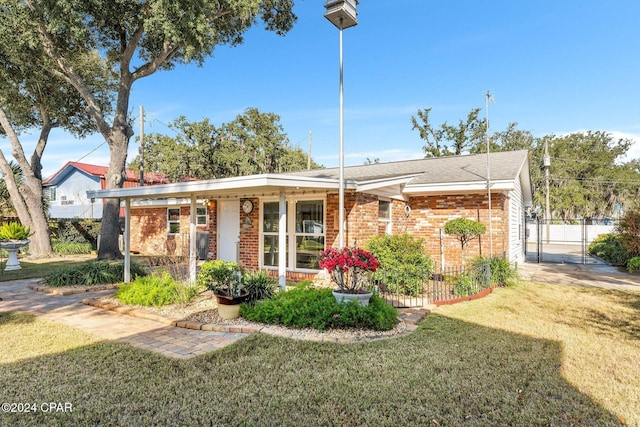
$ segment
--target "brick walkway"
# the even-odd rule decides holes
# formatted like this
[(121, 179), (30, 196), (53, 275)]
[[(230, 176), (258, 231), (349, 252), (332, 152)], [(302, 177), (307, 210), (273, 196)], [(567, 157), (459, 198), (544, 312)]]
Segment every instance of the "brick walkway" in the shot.
[(81, 300), (89, 296), (98, 297), (113, 293), (113, 289), (102, 291), (61, 296), (38, 292), (27, 288), (31, 284), (35, 284), (38, 280), (28, 279), (17, 281), (0, 283), (0, 311), (19, 311), (31, 313), (40, 317), (66, 324), (109, 340), (120, 340), (140, 348), (158, 352), (167, 356), (179, 358), (188, 358), (221, 348), (249, 335), (245, 333), (206, 331), (194, 330), (164, 325), (155, 321), (124, 315), (83, 304)]

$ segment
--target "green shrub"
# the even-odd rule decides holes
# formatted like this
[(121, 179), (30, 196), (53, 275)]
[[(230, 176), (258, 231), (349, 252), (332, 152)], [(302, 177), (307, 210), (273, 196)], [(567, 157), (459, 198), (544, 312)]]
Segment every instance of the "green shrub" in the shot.
[(245, 302), (252, 305), (256, 303), (259, 300), (269, 299), (273, 297), (277, 289), (277, 279), (270, 276), (268, 272), (264, 270), (246, 273), (243, 277), (242, 285), (243, 289), (249, 292), (249, 296), (246, 298)]
[(490, 281), (493, 286), (509, 286), (517, 283), (519, 276), (517, 271), (505, 257), (493, 257), (489, 258), (480, 256), (473, 259), (471, 263), (472, 270), (481, 283), (485, 281), (483, 277), (486, 273), (487, 262), (490, 266)]
[(65, 255), (71, 255), (90, 254), (93, 249), (90, 243), (76, 243), (56, 241), (52, 241), (52, 246), (53, 250), (56, 254)]
[(52, 239), (68, 243), (89, 243), (94, 251), (97, 249), (97, 241), (101, 228), (101, 220), (81, 219), (73, 218), (75, 219), (49, 219), (49, 225)]
[(158, 307), (174, 303), (177, 298), (176, 284), (168, 271), (165, 270), (151, 275), (138, 277), (133, 281), (129, 283), (121, 285), (115, 295), (122, 303), (132, 305), (153, 306)]
[[(102, 284), (119, 283), (124, 280), (124, 263), (121, 261), (116, 262), (104, 261), (90, 261), (76, 266), (55, 271), (44, 278), (45, 283), (49, 286), (56, 287), (80, 285), (87, 286)], [(130, 271), (132, 279), (141, 276), (148, 274), (142, 267), (135, 263), (131, 263)]]
[(620, 235), (610, 233), (608, 234), (602, 234), (596, 237), (589, 246), (589, 253), (596, 256), (613, 265), (626, 265), (626, 264), (630, 257), (629, 252), (623, 244)]
[(460, 275), (456, 278), (453, 288), (453, 294), (456, 296), (466, 296), (473, 295), (479, 292), (478, 279), (473, 274), (468, 272)]
[(311, 327), (320, 331), (330, 328), (346, 328), (353, 327), (380, 330), (390, 330), (397, 324), (397, 309), (389, 305), (376, 295), (372, 296), (368, 306), (362, 307), (355, 300), (345, 304), (339, 304), (335, 299), (330, 289), (313, 288), (307, 285), (302, 285), (291, 290), (278, 293), (273, 299), (262, 301), (253, 306), (246, 304), (241, 305), (241, 315), (249, 320), (272, 324), (281, 324), (286, 326), (298, 328)]
[(640, 256), (638, 256), (631, 258), (627, 263), (627, 269), (629, 273), (633, 273), (635, 271), (639, 271), (640, 269)]
[(240, 286), (241, 271), (237, 263), (220, 260), (214, 260), (203, 263), (199, 272), (198, 271), (196, 282), (198, 286), (203, 286), (217, 294), (230, 295), (238, 295)]
[(397, 292), (415, 296), (421, 291), (423, 282), (431, 277), (434, 267), (434, 263), (424, 249), (423, 244), (423, 239), (417, 238), (410, 234), (388, 235), (375, 237), (369, 241), (367, 248), (382, 265), (372, 276), (373, 280), (383, 285), (389, 292)]

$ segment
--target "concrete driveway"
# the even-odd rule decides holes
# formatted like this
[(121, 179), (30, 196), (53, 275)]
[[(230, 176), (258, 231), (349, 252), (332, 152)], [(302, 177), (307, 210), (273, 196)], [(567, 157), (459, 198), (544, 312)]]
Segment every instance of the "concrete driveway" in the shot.
[(554, 284), (560, 284), (623, 290), (640, 291), (640, 274), (628, 274), (625, 270), (603, 264), (579, 264), (537, 263), (527, 262), (520, 265), (518, 269), (522, 278), (529, 281)]

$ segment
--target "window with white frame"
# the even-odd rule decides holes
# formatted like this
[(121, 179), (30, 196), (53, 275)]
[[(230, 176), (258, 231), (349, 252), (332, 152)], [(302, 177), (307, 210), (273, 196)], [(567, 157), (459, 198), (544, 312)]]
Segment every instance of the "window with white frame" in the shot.
[(168, 234), (179, 234), (180, 230), (180, 208), (167, 208), (167, 222), (168, 226), (167, 230)]
[(196, 207), (196, 225), (207, 225), (207, 208), (205, 207)]
[[(264, 202), (262, 212), (263, 219), (262, 223), (263, 227), (262, 234), (263, 258), (263, 265), (266, 267), (277, 267), (279, 262), (279, 202)], [(287, 266), (289, 265), (287, 256)]]
[(386, 234), (391, 234), (391, 201), (385, 200), (379, 200), (379, 206), (378, 217), (382, 227), (383, 227)]
[(55, 186), (51, 186), (49, 189), (49, 200), (52, 201), (56, 201), (56, 200), (57, 194), (56, 196), (57, 191), (57, 187)]
[[(319, 270), (319, 254), (324, 249), (325, 241), (324, 200), (300, 200), (287, 202), (287, 222), (286, 226), (287, 252), (287, 268), (293, 265), (296, 270)], [(273, 202), (264, 202), (262, 212), (262, 246), (263, 256), (262, 261), (264, 267), (278, 267), (279, 239), (279, 201)], [(289, 215), (289, 212), (294, 212), (294, 215)], [(296, 248), (292, 252), (290, 248)]]
[(320, 252), (324, 249), (325, 238), (324, 233), (324, 204), (322, 200), (310, 200), (296, 202), (296, 215), (295, 219), (296, 223), (295, 239), (296, 255), (296, 268), (309, 269), (319, 269), (318, 261)]

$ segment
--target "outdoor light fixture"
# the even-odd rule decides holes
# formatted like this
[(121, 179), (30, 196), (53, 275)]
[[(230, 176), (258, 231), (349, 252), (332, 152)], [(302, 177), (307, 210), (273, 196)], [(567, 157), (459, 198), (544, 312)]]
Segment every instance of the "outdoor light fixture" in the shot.
[(340, 113), (340, 142), (339, 165), (339, 231), (338, 235), (339, 247), (344, 247), (344, 118), (343, 95), (343, 58), (342, 33), (344, 29), (357, 25), (357, 16), (356, 7), (358, 4), (358, 0), (328, 0), (325, 4), (326, 12), (324, 16), (339, 29), (339, 55), (340, 83), (339, 87)]
[(357, 15), (356, 6), (360, 3), (356, 0), (328, 0), (325, 4), (326, 12), (324, 16), (339, 29), (345, 29), (357, 25)]

